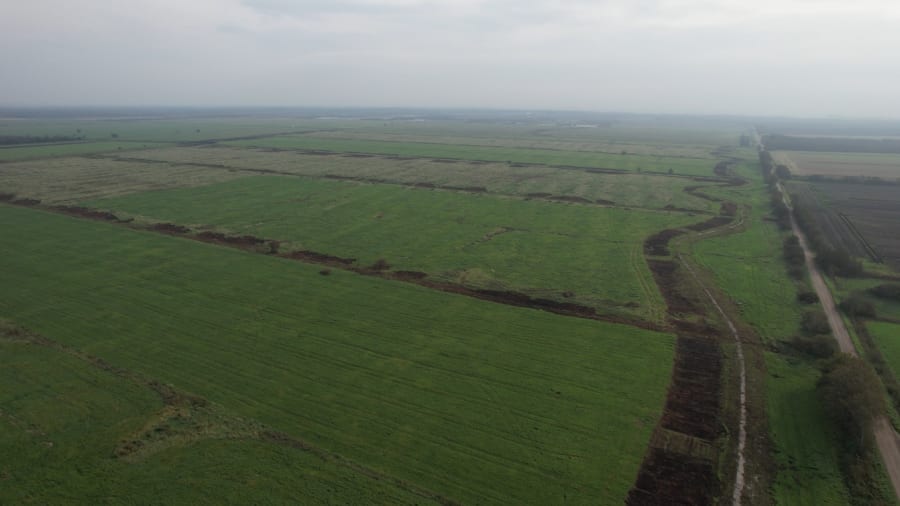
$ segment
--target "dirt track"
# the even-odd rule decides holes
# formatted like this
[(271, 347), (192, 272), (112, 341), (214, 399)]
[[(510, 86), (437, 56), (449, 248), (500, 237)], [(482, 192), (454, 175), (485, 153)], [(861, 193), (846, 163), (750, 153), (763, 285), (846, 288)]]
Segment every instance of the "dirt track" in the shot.
[[(791, 211), (791, 224), (794, 234), (799, 238), (813, 286), (821, 302), (833, 334), (839, 345), (841, 352), (854, 356), (858, 356), (857, 352), (847, 329), (837, 309), (832, 295), (814, 261), (813, 255), (809, 248), (805, 236), (799, 228), (794, 218), (792, 209), (786, 195), (785, 189), (779, 184), (779, 188), (785, 203)], [(900, 437), (892, 428), (886, 417), (881, 417), (874, 421), (873, 428), (877, 446), (893, 487), (896, 497), (900, 498)]]

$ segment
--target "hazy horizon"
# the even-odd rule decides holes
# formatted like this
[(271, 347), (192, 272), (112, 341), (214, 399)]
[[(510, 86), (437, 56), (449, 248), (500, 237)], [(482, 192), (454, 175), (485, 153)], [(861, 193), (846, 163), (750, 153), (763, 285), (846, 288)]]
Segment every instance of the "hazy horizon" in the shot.
[(900, 118), (900, 104), (894, 99), (900, 78), (900, 62), (893, 56), (900, 47), (900, 5), (880, 0), (760, 2), (690, 0), (515, 2), (508, 0), (305, 0), (199, 0), (186, 4), (171, 1), (115, 3), (39, 0), (7, 6), (0, 21), (4, 77), (0, 107), (257, 107), (475, 109), (795, 117)]

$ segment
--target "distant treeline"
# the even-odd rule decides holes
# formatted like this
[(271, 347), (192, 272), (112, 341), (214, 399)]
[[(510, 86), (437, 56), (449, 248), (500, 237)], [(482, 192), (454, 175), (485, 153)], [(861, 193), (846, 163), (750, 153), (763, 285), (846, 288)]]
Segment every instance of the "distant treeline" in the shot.
[(808, 151), (829, 152), (874, 153), (900, 153), (900, 139), (843, 138), (817, 137), (802, 137), (777, 134), (772, 134), (763, 136), (763, 142), (768, 150)]
[(43, 136), (0, 136), (0, 146), (4, 146), (30, 144), (46, 143), (69, 142), (82, 140), (84, 137), (68, 136), (59, 136), (61, 135), (51, 136), (45, 135)]

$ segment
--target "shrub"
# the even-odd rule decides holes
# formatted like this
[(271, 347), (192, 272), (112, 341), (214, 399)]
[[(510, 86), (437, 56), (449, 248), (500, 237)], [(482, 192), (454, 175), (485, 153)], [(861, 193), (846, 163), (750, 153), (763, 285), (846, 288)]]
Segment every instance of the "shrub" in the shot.
[(815, 310), (804, 313), (801, 322), (801, 327), (806, 335), (829, 334), (831, 333), (830, 325), (824, 312), (820, 310)]
[(887, 299), (900, 300), (900, 284), (882, 284), (869, 289), (868, 292), (877, 297)]
[(849, 316), (853, 318), (861, 317), (874, 318), (876, 315), (874, 304), (859, 293), (854, 293), (842, 300), (838, 307)]
[(819, 302), (819, 298), (814, 291), (809, 291), (805, 290), (798, 293), (796, 297), (798, 302), (805, 304), (813, 304)]

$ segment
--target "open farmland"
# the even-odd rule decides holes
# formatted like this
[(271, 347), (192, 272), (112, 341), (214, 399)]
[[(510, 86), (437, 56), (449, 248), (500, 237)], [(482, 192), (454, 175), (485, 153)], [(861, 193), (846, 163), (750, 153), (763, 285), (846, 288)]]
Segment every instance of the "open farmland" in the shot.
[[(499, 162), (488, 163), (463, 160), (399, 159), (394, 157), (351, 154), (332, 154), (242, 149), (215, 146), (211, 147), (161, 149), (131, 153), (121, 157), (110, 155), (128, 162), (165, 162), (171, 164), (256, 174), (260, 173), (346, 179), (377, 183), (428, 186), (472, 192), (547, 199), (567, 199), (581, 202), (655, 209), (672, 208), (718, 212), (718, 206), (684, 191), (687, 186), (705, 186), (710, 181), (643, 173), (611, 173), (580, 169), (563, 170), (542, 165), (514, 166)], [(40, 167), (28, 166), (28, 170), (41, 171)]]
[(188, 187), (226, 181), (245, 175), (225, 170), (194, 166), (173, 166), (166, 164), (155, 164), (115, 161), (104, 158), (83, 158), (69, 157), (54, 159), (4, 164), (0, 170), (0, 193), (11, 194), (23, 198), (39, 200), (48, 204), (75, 203), (84, 200), (115, 196), (144, 191)]
[(586, 151), (585, 152), (488, 146), (463, 146), (439, 143), (392, 142), (369, 140), (321, 138), (299, 135), (294, 135), (225, 142), (226, 145), (287, 150), (361, 153), (405, 157), (419, 157), (443, 159), (451, 159), (583, 167), (637, 172), (641, 171), (709, 176), (716, 162), (707, 158), (690, 158), (629, 154), (615, 154)]
[[(0, 320), (0, 407), (0, 472), (10, 486), (0, 487), (0, 502), (7, 504), (57, 504), (74, 502), (118, 504), (133, 504), (135, 498), (152, 493), (154, 501), (165, 503), (184, 503), (237, 501), (242, 503), (332, 501), (355, 504), (369, 501), (402, 504), (427, 503), (427, 499), (316, 456), (259, 438), (261, 428), (213, 406), (198, 408), (161, 395), (160, 388), (132, 374), (60, 346), (41, 337), (34, 338), (18, 328)], [(296, 480), (297, 475), (305, 478), (295, 487), (282, 487), (283, 483)], [(142, 443), (139, 447), (129, 446), (130, 437)]]
[(789, 185), (790, 192), (797, 193), (815, 207), (815, 218), (826, 237), (833, 245), (843, 248), (856, 256), (887, 264), (895, 269), (900, 269), (900, 186), (853, 183), (823, 182), (818, 183), (794, 182)]
[(477, 288), (523, 292), (530, 295), (585, 304), (609, 313), (627, 313), (659, 321), (662, 301), (641, 255), (643, 238), (663, 229), (700, 221), (680, 213), (651, 212), (492, 197), (389, 186), (278, 177), (252, 177), (204, 187), (141, 193), (82, 204), (145, 220), (174, 223), (201, 230), (211, 225), (216, 231), (282, 241), (282, 250), (308, 250), (354, 260), (357, 266), (370, 266), (383, 259), (395, 270), (423, 272), (436, 279)]
[[(83, 447), (69, 446), (90, 474), (109, 473), (106, 489), (50, 472), (35, 475), (26, 494), (37, 501), (74, 486), (88, 494), (125, 493), (174, 481), (159, 497), (188, 501), (215, 486), (215, 469), (238, 485), (206, 494), (246, 502), (305, 502), (489, 504), (617, 503), (663, 497), (707, 504), (731, 494), (737, 417), (734, 344), (700, 290), (684, 268), (685, 245), (670, 240), (724, 239), (761, 217), (746, 196), (760, 189), (754, 152), (737, 146), (739, 129), (674, 128), (657, 119), (605, 124), (317, 119), (246, 123), (173, 120), (108, 121), (122, 140), (158, 139), (174, 145), (0, 164), (0, 202), (0, 223), (7, 234), (0, 242), (6, 291), (0, 294), (0, 318), (8, 318), (41, 336), (28, 340), (156, 393), (154, 406), (133, 416), (140, 427), (108, 432), (101, 441), (110, 457), (102, 464)], [(713, 244), (724, 253), (712, 270), (759, 262), (773, 235), (754, 233), (732, 243)], [(752, 399), (750, 426), (765, 432), (765, 401)], [(77, 123), (52, 126), (22, 139), (64, 137)], [(682, 171), (628, 166), (639, 160), (688, 164)], [(300, 148), (249, 147), (287, 139), (316, 144)], [(764, 371), (754, 357), (752, 392), (761, 392)], [(763, 469), (762, 452), (754, 447), (747, 455), (749, 469)], [(53, 396), (61, 378), (48, 378), (44, 397)], [(195, 465), (193, 490), (179, 474)], [(766, 280), (775, 263), (757, 269), (753, 277)], [(16, 405), (15, 416), (41, 418)], [(791, 414), (780, 409), (772, 420), (781, 423)], [(48, 480), (61, 485), (42, 491), (37, 487)], [(747, 497), (766, 493), (753, 485)], [(127, 481), (145, 468), (144, 480)]]
[(773, 155), (778, 163), (786, 165), (794, 175), (803, 177), (816, 176), (839, 179), (848, 178), (877, 178), (890, 182), (900, 182), (900, 154), (886, 153), (846, 153), (826, 152), (774, 151)]
[(626, 326), (562, 317), (531, 310), (504, 306), (340, 271), (322, 277), (314, 266), (25, 209), (1, 206), (4, 289), (0, 290), (0, 313), (45, 336), (142, 375), (163, 381), (312, 445), (440, 496), (465, 502), (516, 503), (621, 503), (632, 483), (661, 407), (673, 357), (673, 337)]
[(107, 142), (81, 142), (19, 146), (6, 146), (0, 147), (0, 162), (19, 161), (40, 158), (87, 155), (114, 151), (118, 152), (143, 149), (163, 145), (145, 142)]

